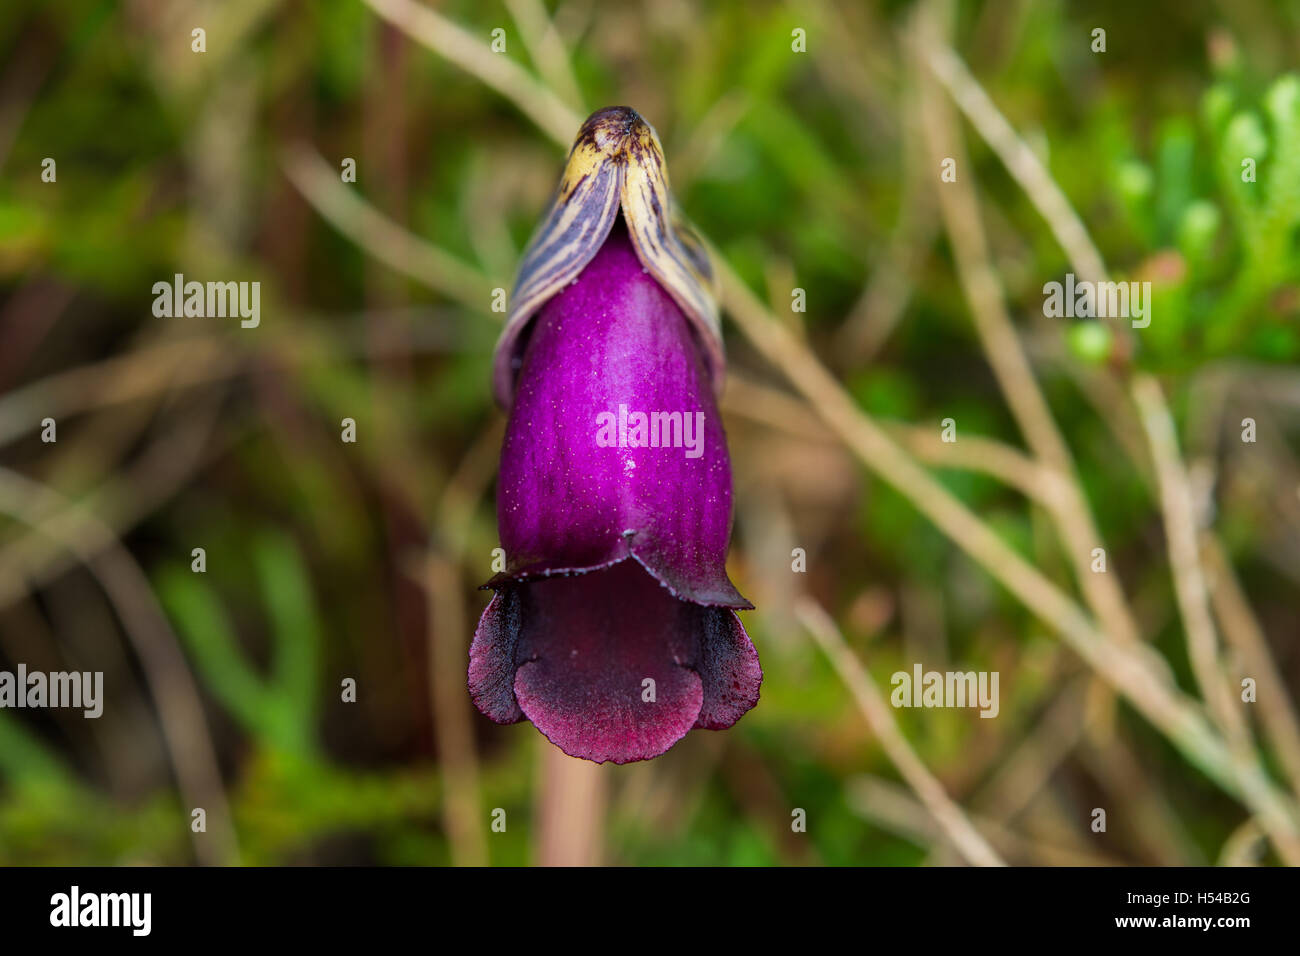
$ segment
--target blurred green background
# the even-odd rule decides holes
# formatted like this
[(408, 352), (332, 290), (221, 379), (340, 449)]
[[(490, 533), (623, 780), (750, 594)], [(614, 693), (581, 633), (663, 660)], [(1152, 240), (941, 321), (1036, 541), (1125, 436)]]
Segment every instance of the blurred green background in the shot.
[[(465, 690), (466, 653), (497, 544), (493, 483), (503, 418), (488, 395), (494, 288), (510, 288), (520, 252), (560, 173), (564, 117), (615, 104), (634, 106), (659, 130), (678, 202), (727, 263), (839, 380), (861, 410), (899, 439), (992, 531), (1071, 597), (1082, 583), (1046, 509), (983, 468), (945, 467), (930, 439), (952, 417), (961, 436), (1024, 445), (975, 324), (939, 196), (952, 184), (976, 197), (987, 257), (1141, 635), (1185, 694), (1200, 699), (1166, 549), (1159, 486), (1122, 383), (1135, 374), (1155, 375), (1169, 400), (1212, 573), (1207, 572), (1227, 683), (1269, 658), (1268, 722), (1246, 707), (1251, 751), (1294, 811), (1290, 725), (1300, 665), (1300, 2), (704, 3), (687, 0), (436, 3), (438, 18), (397, 25), (411, 4), (360, 0), (16, 1), (0, 13), (0, 668), (104, 671), (106, 713), (0, 711), (0, 863), (495, 864), (910, 864), (960, 862), (793, 611), (800, 593), (822, 604), (883, 693), (896, 669), (998, 670), (1002, 697), (996, 721), (969, 710), (894, 710), (909, 745), (1006, 860), (1017, 864), (1276, 862), (1253, 812), (1104, 685), (1043, 622), (834, 438), (801, 425), (817, 412), (728, 324), (732, 388), (724, 405), (737, 487), (731, 575), (758, 609), (742, 615), (766, 670), (760, 705), (728, 733), (696, 732), (646, 765), (587, 767), (556, 754), (528, 723), (497, 728), (473, 710)], [(1043, 318), (1041, 288), (1073, 267), (1025, 190), (929, 75), (913, 44), (923, 17), (963, 61), (1084, 222), (1114, 277), (1153, 282), (1152, 325)], [(173, 277), (261, 282), (261, 322), (152, 316), (152, 284)], [(957, 163), (958, 183), (941, 184), (925, 117)], [(806, 549), (807, 573), (791, 573), (792, 549)], [(1108, 808), (1107, 832), (1091, 830), (1094, 807)], [(1239, 440), (1244, 417), (1257, 421), (1258, 441)], [(357, 442), (340, 441), (342, 419), (356, 420)], [(1242, 157), (1257, 160), (1256, 181), (1241, 181)], [(791, 313), (793, 289), (806, 291), (807, 312)], [(192, 832), (192, 808), (205, 808), (206, 832)]]

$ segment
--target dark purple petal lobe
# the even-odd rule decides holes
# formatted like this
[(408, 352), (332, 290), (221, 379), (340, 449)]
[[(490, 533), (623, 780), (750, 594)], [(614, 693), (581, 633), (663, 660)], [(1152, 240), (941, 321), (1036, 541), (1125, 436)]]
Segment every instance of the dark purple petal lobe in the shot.
[[(704, 697), (701, 679), (692, 669), (698, 640), (695, 618), (701, 609), (674, 598), (635, 562), (627, 561), (606, 570), (578, 576), (554, 578), (522, 585), (524, 605), (518, 648), (519, 668), (513, 685), (521, 710), (544, 735), (568, 754), (599, 762), (625, 763), (659, 756), (695, 726)], [(654, 701), (646, 700), (646, 678), (653, 679)]]
[(507, 724), (516, 722), (524, 718), (513, 693), (520, 619), (520, 594), (513, 589), (495, 593), (481, 617), (471, 645), (468, 683), (472, 700), (481, 713), (498, 723)]
[(700, 643), (695, 665), (703, 684), (703, 702), (695, 726), (702, 729), (718, 730), (730, 727), (758, 702), (762, 673), (757, 653), (737, 615), (733, 611), (723, 608), (700, 608), (697, 629)]

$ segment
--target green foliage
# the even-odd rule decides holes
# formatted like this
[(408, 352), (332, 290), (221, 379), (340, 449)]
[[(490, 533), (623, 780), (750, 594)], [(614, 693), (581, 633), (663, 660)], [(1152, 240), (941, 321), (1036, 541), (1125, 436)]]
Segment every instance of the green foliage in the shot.
[[(22, 420), (58, 404), (60, 443), (12, 442), (6, 463), (80, 500), (117, 531), (153, 586), (203, 696), (245, 863), (449, 863), (453, 857), (450, 742), (475, 759), (479, 815), (502, 806), (512, 825), (487, 840), (492, 864), (534, 860), (538, 734), (526, 725), (499, 729), (470, 711), (462, 676), (434, 673), (433, 649), (448, 640), (460, 661), (481, 607), (495, 531), (490, 459), (500, 418), (486, 387), (499, 315), (415, 281), (374, 254), (390, 234), (370, 227), (344, 236), (284, 174), (285, 147), (308, 142), (333, 170), (345, 155), (359, 162), (355, 194), (393, 224), (466, 262), (488, 287), (509, 287), (514, 260), (555, 184), (561, 156), (514, 103), (380, 21), (365, 4), (223, 3), (204, 58), (145, 5), (79, 1), (0, 8), (6, 84), (0, 95), (0, 211), (1, 387), (23, 398)], [(1216, 24), (1170, 0), (1106, 6), (1110, 53), (1087, 51), (1093, 18), (1069, 3), (954, 4), (952, 43), (1084, 220), (1114, 278), (1153, 283), (1152, 326), (1131, 334), (1105, 319), (1043, 324), (1042, 285), (1073, 268), (1024, 191), (964, 120), (958, 120), (993, 264), (1127, 595), (1185, 689), (1193, 688), (1147, 462), (1128, 462), (1124, 423), (1095, 406), (1097, 380), (1118, 364), (1160, 373), (1191, 460), (1216, 467), (1205, 503), (1271, 635), (1294, 621), (1293, 531), (1268, 495), (1270, 476), (1294, 474), (1295, 418), (1269, 405), (1252, 456), (1198, 417), (1188, 395), (1213, 403), (1208, 372), (1244, 365), (1243, 380), (1282, 381), (1300, 361), (1300, 78), (1278, 44), (1300, 28), (1295, 0)], [(909, 2), (767, 6), (731, 0), (714, 4), (548, 4), (588, 109), (620, 102), (640, 108), (661, 132), (678, 201), (744, 281), (805, 335), (861, 408), (888, 428), (934, 428), (951, 416), (960, 434), (1025, 447), (978, 337), (936, 204), (938, 184), (921, 140)], [(963, 805), (1017, 755), (1082, 667), (1027, 610), (892, 489), (828, 443), (761, 427), (728, 409), (740, 527), (771, 521), (773, 539), (735, 548), (733, 567), (769, 600), (744, 615), (767, 672), (760, 707), (724, 736), (695, 734), (650, 767), (604, 768), (611, 793), (606, 858), (628, 864), (925, 863), (930, 842), (876, 819), (860, 798), (864, 776), (899, 783), (840, 680), (782, 602), (806, 590), (830, 608), (878, 687), (919, 659), (1002, 671), (1002, 717), (988, 722), (958, 711), (898, 715), (918, 754)], [(118, 712), (93, 731), (0, 711), (0, 863), (166, 863), (192, 860), (191, 836), (165, 756)], [(55, 585), (88, 573), (6, 523), (0, 551), (31, 580), (0, 651), (74, 660), (88, 641), (117, 655), (123, 711), (159, 717), (117, 608), (63, 609)], [(1090, 718), (1114, 736), (1192, 836), (1160, 860), (1210, 860), (1240, 822), (1240, 808), (1124, 708), (1113, 727), (1094, 700)], [(991, 532), (1070, 595), (1078, 591), (1072, 563), (1041, 509), (991, 476), (939, 467), (936, 476)], [(207, 270), (264, 281), (261, 329), (151, 320), (152, 282)], [(101, 379), (59, 375), (190, 338), (213, 342), (232, 370), (186, 364)], [(542, 77), (552, 68), (500, 4), (435, 3), (478, 41), (505, 26), (509, 60)], [(1123, 784), (1072, 751), (1044, 782), (1047, 828), (1081, 800)], [(464, 552), (437, 554), (458, 568), (452, 636), (433, 626), (425, 558), (445, 545), (444, 521), (470, 528)], [(731, 367), (751, 381), (772, 373), (739, 336), (728, 334)], [(882, 329), (898, 313), (869, 355), (848, 345), (847, 321)], [(795, 545), (809, 549), (807, 577), (767, 565)], [(209, 572), (192, 573), (186, 556), (197, 543), (208, 549)], [(808, 313), (789, 315), (788, 285), (807, 290)], [(343, 675), (359, 680), (357, 704), (338, 702)], [(808, 834), (790, 833), (792, 806), (808, 810)], [(341, 418), (357, 419), (358, 443), (340, 445)], [(58, 159), (58, 185), (39, 180), (44, 157)], [(1151, 862), (1144, 852), (1107, 844), (1124, 862)], [(808, 53), (791, 52), (793, 28), (807, 29)], [(1244, 415), (1227, 396), (1222, 421)]]
[(261, 534), (254, 543), (253, 554), (272, 627), (272, 665), (266, 678), (258, 675), (240, 647), (229, 617), (203, 576), (173, 567), (159, 581), (159, 592), (200, 672), (204, 686), (211, 689), (239, 722), (247, 734), (272, 749), (299, 756), (310, 756), (315, 750), (317, 655), (322, 638), (306, 573), (292, 544), (284, 538)]

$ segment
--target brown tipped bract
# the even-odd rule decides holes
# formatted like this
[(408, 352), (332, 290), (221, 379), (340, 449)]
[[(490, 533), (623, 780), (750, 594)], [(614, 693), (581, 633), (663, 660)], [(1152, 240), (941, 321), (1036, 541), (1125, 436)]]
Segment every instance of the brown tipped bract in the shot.
[(552, 204), (526, 249), (511, 299), (508, 320), (496, 347), (493, 382), (496, 399), (504, 407), (510, 406), (521, 353), (522, 333), (537, 309), (580, 274), (604, 243), (621, 209), (639, 261), (680, 307), (695, 328), (702, 343), (714, 388), (720, 391), (725, 367), (712, 272), (703, 246), (678, 213), (672, 200), (662, 148), (654, 128), (630, 107), (609, 107), (593, 113), (579, 129)]

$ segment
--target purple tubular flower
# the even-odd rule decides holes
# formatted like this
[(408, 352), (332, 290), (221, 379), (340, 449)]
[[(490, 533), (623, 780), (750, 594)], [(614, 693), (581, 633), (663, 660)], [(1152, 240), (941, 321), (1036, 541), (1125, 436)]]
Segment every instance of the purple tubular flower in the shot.
[(715, 394), (721, 378), (721, 352), (704, 255), (672, 214), (655, 132), (634, 111), (616, 107), (593, 114), (579, 134), (553, 209), (527, 251), (513, 299), (516, 305), (498, 348), (497, 392), (509, 409), (498, 491), (498, 520), (508, 568), (486, 585), (496, 591), (478, 625), (470, 653), (469, 690), (479, 711), (500, 724), (527, 719), (566, 753), (595, 761), (622, 763), (659, 756), (693, 728), (725, 729), (756, 704), (762, 675), (755, 650), (734, 610), (753, 607), (734, 588), (724, 569), (731, 524), (731, 468)]

